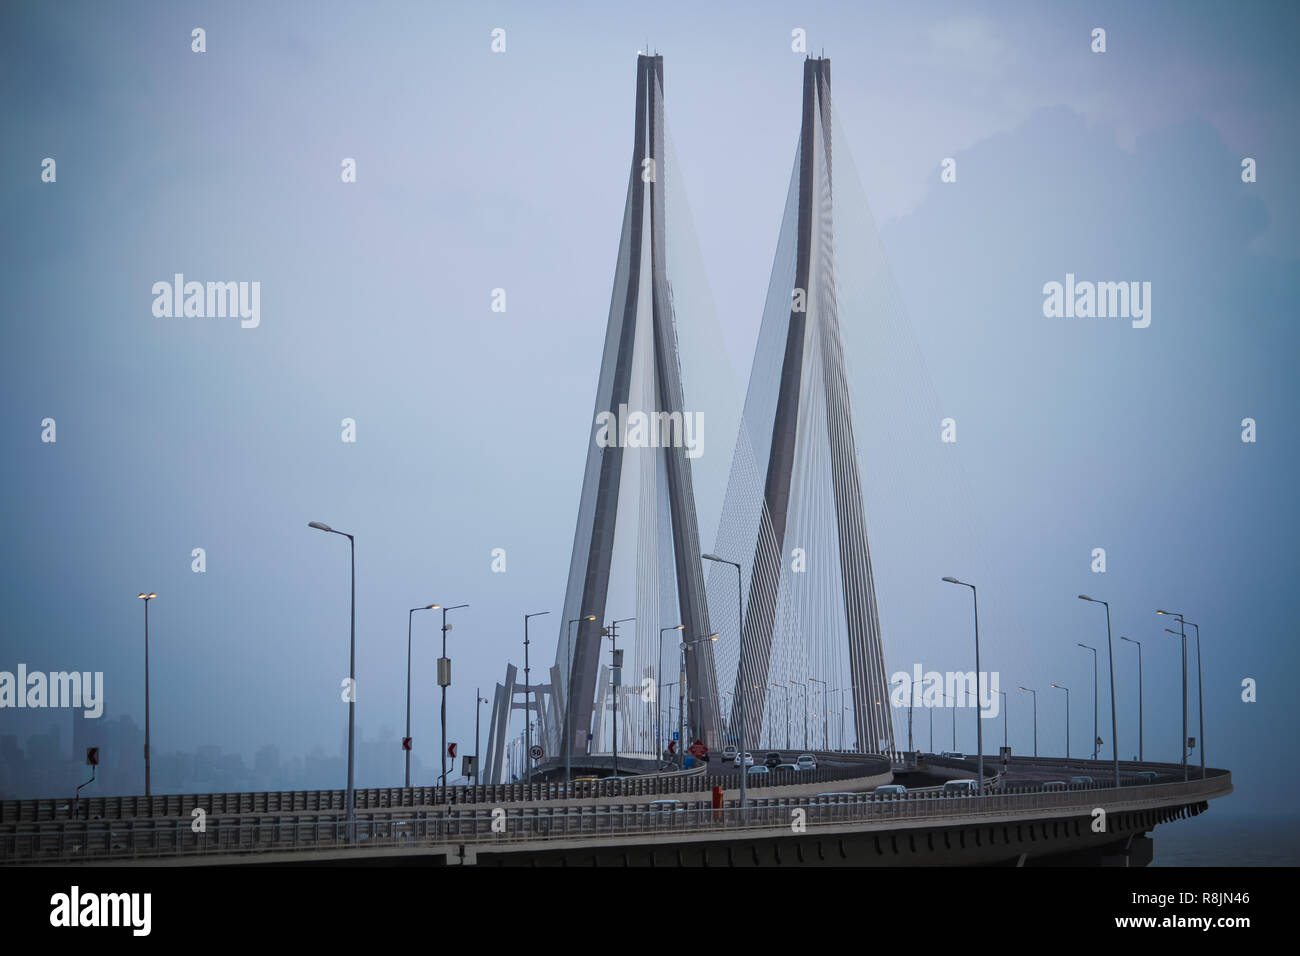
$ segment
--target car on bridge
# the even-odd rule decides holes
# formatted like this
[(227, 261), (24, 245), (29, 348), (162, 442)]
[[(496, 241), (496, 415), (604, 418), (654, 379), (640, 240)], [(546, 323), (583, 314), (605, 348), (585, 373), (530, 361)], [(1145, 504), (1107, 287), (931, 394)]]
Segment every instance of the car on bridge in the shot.
[(964, 754), (960, 752), (950, 751), (942, 752), (938, 755), (941, 758), (960, 760), (964, 760), (965, 758)]
[(722, 748), (721, 755), (721, 759), (724, 761), (734, 761), (737, 755), (737, 748), (733, 745), (727, 745)]
[(1041, 784), (1041, 789), (1045, 791), (1054, 791), (1066, 789), (1067, 785), (1064, 781), (1056, 780), (1054, 781), (1048, 781)]
[(897, 784), (878, 785), (873, 791), (873, 795), (883, 797), (888, 797), (901, 796), (907, 794), (907, 787)]
[(813, 770), (817, 769), (817, 759), (815, 755), (809, 754), (802, 754), (797, 758), (796, 762), (803, 770)]
[(753, 775), (766, 775), (770, 774), (769, 767), (762, 765), (753, 765), (748, 768), (748, 774)]
[(764, 761), (764, 765), (770, 769), (779, 766), (782, 762), (781, 754), (777, 752), (768, 752), (765, 756)]
[(1156, 771), (1139, 771), (1136, 776), (1147, 782), (1151, 782), (1157, 779), (1158, 775)]
[(773, 772), (777, 773), (800, 772), (803, 768), (796, 764), (790, 763), (781, 763), (772, 768)]
[(686, 810), (681, 800), (673, 799), (650, 801), (643, 816), (643, 822), (647, 825), (671, 825), (681, 823), (686, 817)]
[(978, 792), (977, 781), (970, 779), (963, 779), (961, 780), (949, 780), (944, 783), (942, 789), (943, 796), (964, 796), (974, 794)]
[[(754, 759), (753, 754), (749, 752), (745, 752), (743, 756), (744, 765), (751, 768), (754, 764)], [(739, 768), (742, 764), (742, 755), (737, 753), (733, 761), (733, 766)]]
[(1080, 775), (1078, 776), (1071, 777), (1070, 782), (1071, 785), (1090, 785), (1094, 783), (1093, 777), (1086, 775)]

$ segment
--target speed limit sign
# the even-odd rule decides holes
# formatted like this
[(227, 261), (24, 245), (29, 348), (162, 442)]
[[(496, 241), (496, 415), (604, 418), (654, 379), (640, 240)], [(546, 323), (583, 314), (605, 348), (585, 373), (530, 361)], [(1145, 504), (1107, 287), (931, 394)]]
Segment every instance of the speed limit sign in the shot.
[(529, 749), (529, 755), (534, 760), (540, 760), (543, 756), (543, 750), (540, 745), (534, 744)]

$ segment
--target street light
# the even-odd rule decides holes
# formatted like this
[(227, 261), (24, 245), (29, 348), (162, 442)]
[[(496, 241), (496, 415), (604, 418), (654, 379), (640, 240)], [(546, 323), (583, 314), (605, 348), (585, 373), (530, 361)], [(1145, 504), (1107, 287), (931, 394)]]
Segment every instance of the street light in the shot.
[(405, 752), (405, 788), (411, 788), (410, 767), (412, 746), (411, 725), (411, 674), (412, 652), (412, 628), (413, 614), (419, 610), (440, 608), (438, 604), (433, 604), (410, 609), (408, 613), (408, 657), (406, 703), (406, 730), (403, 745)]
[(785, 749), (790, 751), (790, 718), (789, 695), (789, 688), (770, 681), (770, 686), (785, 693), (785, 723), (786, 727), (785, 742)]
[(348, 755), (346, 806), (346, 817), (349, 842), (355, 842), (354, 770), (355, 746), (355, 704), (356, 696), (355, 673), (355, 543), (353, 535), (333, 529), (324, 523), (312, 521), (307, 525), (311, 528), (343, 536), (349, 540), (351, 561), (351, 624), (349, 682), (348, 686), (349, 698)]
[(1089, 650), (1094, 654), (1094, 718), (1093, 751), (1092, 759), (1095, 761), (1099, 759), (1099, 737), (1097, 731), (1098, 705), (1098, 685), (1097, 652), (1096, 648), (1082, 643), (1076, 645)]
[[(663, 752), (661, 726), (663, 722), (662, 708), (660, 703), (662, 687), (656, 686), (655, 691), (655, 699), (656, 709), (655, 718), (657, 754), (661, 756)], [(659, 629), (659, 653), (655, 669), (655, 678), (656, 684), (660, 684), (660, 669), (662, 662), (664, 645), (663, 638), (665, 633), (672, 630), (682, 630), (686, 627), (684, 623)]]
[(1063, 689), (1066, 693), (1066, 758), (1069, 759), (1070, 755), (1070, 713), (1069, 688), (1058, 684), (1053, 683), (1049, 686), (1056, 688)]
[(808, 727), (807, 690), (805, 685), (792, 679), (788, 679), (788, 683), (800, 688), (803, 692), (804, 716), (803, 749), (809, 748)]
[(524, 649), (525, 653), (525, 673), (526, 693), (525, 716), (525, 782), (531, 784), (531, 771), (533, 764), (533, 759), (531, 755), (531, 727), (529, 719), (532, 712), (529, 658), (529, 650), (530, 646), (528, 624), (530, 617), (548, 615), (549, 611), (528, 613), (524, 615), (525, 631)]
[(1003, 747), (1008, 747), (1008, 698), (1007, 693), (1000, 690), (996, 692), (1003, 697), (1004, 731), (1004, 742)]
[(1185, 622), (1186, 626), (1191, 626), (1196, 629), (1197, 662), (1198, 678), (1198, 697), (1199, 749), (1202, 780), (1205, 774), (1204, 729), (1203, 696), (1201, 657), (1201, 650), (1199, 636), (1199, 626), (1192, 622)]
[(1109, 607), (1108, 602), (1092, 598), (1086, 595), (1078, 595), (1079, 599), (1089, 602), (1102, 604), (1106, 610), (1108, 649), (1108, 663), (1112, 718), (1112, 744), (1115, 787), (1120, 787), (1120, 774), (1118, 754), (1117, 723), (1117, 704), (1115, 695), (1113, 653)]
[[(634, 617), (612, 621), (609, 629), (602, 629), (602, 636), (609, 636), (612, 641), (612, 659), (614, 666), (611, 667), (613, 713), (612, 734), (611, 732), (614, 776), (618, 776), (618, 738), (617, 723), (618, 701), (621, 673), (621, 668), (617, 646), (617, 624), (636, 620)], [(603, 714), (602, 712), (600, 726), (603, 727)]]
[(1144, 761), (1143, 683), (1141, 642), (1127, 638), (1126, 636), (1121, 636), (1121, 640), (1137, 645), (1138, 649), (1139, 663), (1139, 761)]
[[(446, 648), (446, 639), (447, 633), (452, 627), (446, 623), (447, 612), (451, 610), (468, 607), (468, 603), (442, 608), (442, 655), (438, 663), (438, 680), (441, 690), (441, 742), (442, 748), (441, 759), (442, 769), (440, 785), (445, 787), (447, 771), (446, 712), (446, 698), (447, 688), (451, 682), (451, 674), (450, 661), (447, 657)], [(527, 725), (527, 712), (524, 720)]]
[(151, 592), (147, 593), (139, 592), (138, 599), (144, 600), (145, 604), (145, 728), (144, 760), (145, 764), (145, 796), (151, 796), (150, 752), (150, 713), (149, 690), (149, 640), (148, 611), (149, 601), (157, 597), (156, 593)]
[[(679, 753), (682, 769), (685, 769), (685, 744), (686, 736), (685, 713), (685, 688), (687, 677), (685, 653), (695, 645), (706, 641), (717, 642), (719, 635), (717, 631), (708, 635), (691, 640), (683, 640), (679, 645), (680, 653), (679, 706), (678, 711), (679, 733)], [(694, 701), (700, 698), (690, 698)], [(744, 763), (742, 751), (742, 764)], [(742, 766), (742, 770), (748, 769)]]
[[(744, 625), (742, 569), (740, 563), (730, 561), (714, 554), (703, 554), (702, 559), (733, 566), (737, 572), (738, 596), (738, 651), (740, 663), (738, 665), (738, 686), (743, 694), (744, 684), (744, 676), (743, 629)], [(744, 726), (745, 714), (743, 696), (737, 699), (738, 713), (738, 749), (741, 756), (742, 772), (740, 776), (740, 801), (742, 810), (747, 806), (747, 794), (746, 779), (749, 773), (744, 761), (745, 746), (744, 742), (745, 732)]]
[(972, 591), (974, 607), (975, 649), (976, 699), (977, 745), (978, 755), (978, 792), (983, 795), (984, 789), (982, 730), (982, 702), (979, 698), (979, 683), (981, 674), (978, 623), (978, 607), (976, 586), (959, 580), (954, 577), (943, 577), (944, 582), (956, 585), (969, 587)]
[(1034, 756), (1038, 758), (1037, 714), (1036, 711), (1036, 690), (1022, 686), (1018, 689), (1033, 694), (1033, 718)]
[(823, 741), (824, 749), (828, 749), (827, 742), (827, 730), (828, 724), (826, 691), (827, 682), (823, 680), (813, 677), (808, 677), (809, 682), (816, 682), (822, 684), (824, 730)]
[(1168, 628), (1164, 630), (1181, 638), (1182, 656), (1182, 737), (1180, 747), (1185, 782), (1188, 778), (1187, 761), (1187, 679), (1185, 622), (1181, 613), (1158, 610), (1156, 614), (1173, 616), (1180, 622), (1180, 630), (1175, 632)]

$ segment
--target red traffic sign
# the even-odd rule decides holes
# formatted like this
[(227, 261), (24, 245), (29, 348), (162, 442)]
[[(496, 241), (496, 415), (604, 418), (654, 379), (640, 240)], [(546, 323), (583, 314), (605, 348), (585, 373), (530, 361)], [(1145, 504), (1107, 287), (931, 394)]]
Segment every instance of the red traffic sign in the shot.
[(405, 751), (412, 751), (412, 737), (402, 737), (402, 749)]
[(543, 750), (541, 746), (537, 744), (532, 744), (529, 750), (530, 757), (535, 760), (539, 760), (543, 758)]
[(676, 754), (676, 741), (670, 741), (667, 747), (669, 754)]
[(99, 762), (99, 747), (88, 747), (86, 750), (86, 764), (90, 766), (97, 766)]
[(688, 749), (689, 753), (698, 759), (703, 759), (707, 756), (708, 748), (703, 744), (701, 740), (697, 739)]
[(453, 742), (448, 745), (448, 755), (453, 758), (456, 756), (457, 744)]

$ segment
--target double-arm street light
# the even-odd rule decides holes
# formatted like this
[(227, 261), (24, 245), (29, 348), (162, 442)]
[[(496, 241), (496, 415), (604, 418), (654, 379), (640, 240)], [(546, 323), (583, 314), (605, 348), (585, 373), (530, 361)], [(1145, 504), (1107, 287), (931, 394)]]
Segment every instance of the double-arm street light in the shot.
[(411, 724), (411, 675), (412, 653), (412, 627), (413, 615), (417, 610), (434, 609), (439, 609), (439, 604), (431, 604), (426, 606), (410, 609), (408, 613), (408, 658), (406, 700), (406, 730), (403, 742), (403, 748), (405, 752), (405, 788), (411, 788), (410, 770), (412, 745)]
[(1143, 679), (1141, 642), (1121, 636), (1121, 640), (1137, 645), (1139, 662), (1139, 761), (1144, 761), (1144, 730), (1143, 707)]
[[(447, 612), (451, 610), (468, 607), (468, 603), (442, 608), (442, 655), (438, 663), (438, 680), (441, 690), (441, 719), (442, 771), (440, 781), (441, 786), (446, 787), (447, 765), (446, 716), (446, 698), (447, 688), (451, 682), (451, 673), (450, 662), (446, 652), (446, 636), (451, 627), (446, 621)], [(528, 716), (526, 712), (525, 719), (526, 724)]]
[(803, 693), (804, 714), (803, 749), (809, 748), (808, 727), (808, 715), (807, 688), (803, 683), (790, 679), (788, 683), (801, 689)]
[(982, 794), (984, 789), (982, 730), (982, 703), (979, 697), (979, 683), (981, 674), (980, 665), (980, 651), (978, 625), (978, 607), (976, 586), (959, 580), (954, 577), (943, 577), (943, 581), (951, 584), (969, 587), (972, 592), (974, 608), (976, 699), (977, 746), (978, 756), (978, 792)]
[(1064, 690), (1066, 694), (1066, 750), (1065, 755), (1068, 761), (1070, 754), (1070, 713), (1069, 688), (1052, 682), (1051, 687)]
[(1182, 756), (1182, 761), (1184, 780), (1188, 780), (1187, 759), (1187, 678), (1185, 620), (1180, 612), (1171, 612), (1159, 609), (1156, 614), (1172, 616), (1180, 622), (1180, 630), (1176, 631), (1166, 628), (1167, 632), (1180, 637), (1182, 650), (1182, 737), (1180, 749)]
[(785, 695), (785, 749), (790, 750), (790, 713), (789, 690), (788, 686), (780, 685), (774, 682), (770, 682), (770, 686), (776, 689), (783, 691)]
[[(740, 663), (738, 667), (738, 687), (744, 692), (744, 665), (743, 630), (744, 626), (742, 569), (740, 563), (731, 561), (714, 554), (704, 554), (701, 559), (729, 565), (735, 568), (737, 573), (738, 621), (738, 642), (737, 646)], [(747, 792), (746, 779), (748, 775), (744, 760), (745, 746), (745, 730), (744, 726), (745, 714), (743, 697), (737, 700), (738, 750), (741, 756), (740, 795), (740, 803), (743, 810), (747, 805)]]
[(145, 602), (145, 736), (144, 753), (145, 775), (145, 796), (151, 796), (150, 753), (150, 718), (149, 685), (149, 636), (148, 613), (149, 601), (156, 598), (156, 593), (150, 593), (140, 592), (137, 597)]
[(1117, 722), (1117, 704), (1115, 694), (1113, 654), (1113, 643), (1111, 633), (1111, 624), (1108, 602), (1082, 594), (1077, 597), (1085, 601), (1102, 605), (1106, 608), (1108, 660), (1112, 721), (1112, 742), (1114, 777), (1115, 787), (1120, 787), (1120, 772), (1118, 755)]
[(336, 530), (323, 523), (314, 521), (307, 524), (310, 528), (343, 536), (349, 540), (351, 560), (351, 619), (350, 656), (348, 694), (349, 712), (346, 805), (346, 815), (348, 838), (349, 842), (355, 842), (354, 770), (355, 744), (355, 710), (356, 694), (355, 671), (355, 544), (353, 535)]
[(1008, 741), (1008, 698), (1007, 693), (1000, 690), (996, 692), (1003, 697), (1004, 730), (1004, 742), (1003, 747), (1009, 746)]
[(534, 762), (531, 755), (531, 733), (530, 718), (532, 713), (529, 656), (529, 650), (530, 646), (528, 624), (531, 617), (548, 615), (549, 611), (528, 613), (524, 615), (525, 633), (524, 645), (525, 655), (525, 677), (526, 691), (525, 714), (525, 777), (526, 783), (531, 783), (531, 772)]
[(1036, 709), (1036, 690), (1019, 685), (1019, 690), (1033, 694), (1033, 728), (1034, 750), (1034, 757), (1038, 756), (1037, 712)]

